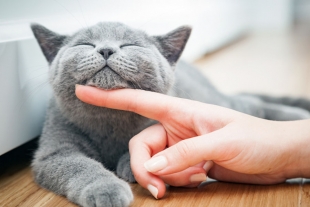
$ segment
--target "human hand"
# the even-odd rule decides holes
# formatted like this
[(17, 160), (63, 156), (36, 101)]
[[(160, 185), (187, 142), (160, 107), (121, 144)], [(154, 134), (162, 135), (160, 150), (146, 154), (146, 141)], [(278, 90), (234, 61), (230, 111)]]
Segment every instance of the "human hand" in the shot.
[[(192, 184), (191, 175), (204, 173), (203, 164), (206, 163), (208, 176), (223, 181), (262, 184), (269, 184), (282, 182), (291, 177), (300, 176), (300, 171), (296, 170), (302, 158), (309, 154), (299, 149), (305, 144), (304, 140), (309, 138), (310, 132), (304, 129), (310, 124), (301, 121), (289, 122), (279, 122), (263, 120), (221, 107), (184, 99), (176, 98), (156, 93), (130, 89), (107, 91), (91, 87), (77, 86), (76, 94), (82, 101), (99, 106), (122, 110), (131, 111), (152, 119), (158, 120), (160, 124), (149, 127), (130, 140), (131, 166), (137, 182), (144, 187), (149, 189), (155, 197), (159, 198), (163, 196), (165, 192), (164, 181), (169, 184), (180, 186), (187, 186)], [(292, 152), (302, 151), (297, 156), (293, 156)], [(296, 136), (303, 138), (297, 139), (291, 139)], [(193, 186), (198, 185), (195, 181)]]

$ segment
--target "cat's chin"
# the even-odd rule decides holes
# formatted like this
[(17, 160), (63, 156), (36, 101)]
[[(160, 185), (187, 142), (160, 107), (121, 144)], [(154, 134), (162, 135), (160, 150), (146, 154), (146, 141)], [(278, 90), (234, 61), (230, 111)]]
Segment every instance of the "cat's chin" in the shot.
[(131, 88), (131, 85), (125, 80), (116, 73), (111, 69), (109, 67), (105, 67), (105, 68), (96, 73), (94, 76), (84, 82), (84, 85), (95, 87), (101, 89), (107, 90), (111, 90), (127, 88)]

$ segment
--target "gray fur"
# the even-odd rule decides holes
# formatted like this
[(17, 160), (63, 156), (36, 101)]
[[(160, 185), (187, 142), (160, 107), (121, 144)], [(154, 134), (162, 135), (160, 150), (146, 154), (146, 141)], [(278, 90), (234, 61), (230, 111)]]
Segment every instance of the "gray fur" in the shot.
[(155, 122), (139, 115), (129, 112), (98, 107), (86, 104), (75, 97), (75, 84), (81, 84), (93, 86), (105, 89), (128, 88), (134, 88), (157, 92), (223, 106), (235, 109), (258, 117), (279, 120), (289, 120), (309, 117), (309, 111), (282, 105), (266, 103), (256, 97), (244, 96), (237, 96), (231, 97), (220, 93), (193, 67), (183, 62), (176, 64), (183, 50), (191, 32), (191, 28), (184, 26), (162, 36), (150, 36), (143, 32), (118, 23), (100, 23), (92, 27), (81, 30), (71, 36), (58, 35), (39, 25), (32, 25), (32, 29), (50, 65), (49, 78), (54, 94), (50, 102), (40, 142), (32, 164), (35, 179), (38, 184), (54, 192), (65, 196), (72, 201), (82, 206), (128, 206), (133, 199), (133, 195), (129, 186), (124, 180), (131, 182), (135, 181), (130, 168), (128, 148), (128, 142), (130, 138)]
[(266, 95), (258, 94), (243, 94), (245, 95), (254, 97), (253, 96), (260, 99), (263, 101), (268, 103), (272, 103), (277, 105), (279, 104), (296, 107), (304, 109), (308, 111), (310, 111), (310, 100), (302, 98), (284, 97), (274, 97)]

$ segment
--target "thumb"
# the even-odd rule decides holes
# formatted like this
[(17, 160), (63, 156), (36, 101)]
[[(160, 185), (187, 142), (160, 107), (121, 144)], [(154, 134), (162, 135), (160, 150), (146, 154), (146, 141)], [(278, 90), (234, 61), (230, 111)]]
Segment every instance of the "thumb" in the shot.
[(183, 140), (172, 146), (160, 152), (144, 163), (144, 166), (147, 171), (152, 173), (156, 175), (165, 175), (180, 172), (203, 161), (222, 159), (221, 154), (226, 149), (222, 149), (220, 141), (227, 134), (221, 129), (216, 131), (209, 134)]

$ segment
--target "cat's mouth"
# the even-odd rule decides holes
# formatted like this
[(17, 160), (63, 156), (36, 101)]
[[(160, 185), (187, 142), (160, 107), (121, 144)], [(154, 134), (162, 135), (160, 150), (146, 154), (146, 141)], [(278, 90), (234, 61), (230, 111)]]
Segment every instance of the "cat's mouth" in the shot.
[(85, 81), (84, 80), (84, 85), (90, 86), (102, 89), (109, 90), (119, 89), (128, 88), (132, 88), (130, 83), (124, 79), (114, 70), (110, 67), (106, 65), (102, 69), (97, 72), (89, 79)]
[(122, 86), (119, 87), (117, 86), (109, 88), (105, 88), (92, 84), (86, 84), (84, 85), (94, 87), (100, 89), (108, 90), (123, 89), (128, 87), (120, 87)]

